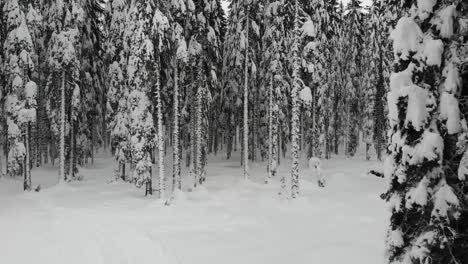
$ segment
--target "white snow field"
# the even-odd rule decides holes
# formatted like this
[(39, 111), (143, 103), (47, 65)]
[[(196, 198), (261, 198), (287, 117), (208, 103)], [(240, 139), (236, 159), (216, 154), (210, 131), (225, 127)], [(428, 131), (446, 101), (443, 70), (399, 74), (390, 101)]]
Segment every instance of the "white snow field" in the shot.
[[(189, 264), (277, 264), (293, 263), (348, 264), (369, 264), (384, 263), (384, 239), (388, 214), (384, 202), (378, 197), (385, 189), (385, 180), (365, 174), (369, 168), (381, 165), (374, 161), (368, 162), (361, 156), (350, 159), (336, 157), (329, 161), (323, 161), (322, 166), (327, 177), (327, 186), (323, 190), (307, 175), (306, 160), (301, 160), (301, 198), (294, 200), (279, 199), (279, 180), (275, 179), (267, 185), (262, 183), (266, 173), (264, 163), (250, 163), (251, 181), (244, 182), (238, 156), (228, 161), (221, 156), (210, 158), (206, 184), (192, 192), (185, 191), (179, 194), (170, 207), (154, 197), (143, 197), (144, 191), (127, 183), (110, 181), (115, 163), (109, 156), (100, 154), (93, 166), (82, 168), (80, 172), (84, 177), (83, 181), (57, 186), (57, 168), (33, 169), (32, 178), (34, 187), (41, 183), (41, 192), (22, 193), (22, 181), (0, 178), (0, 254), (3, 264), (102, 264), (174, 264), (178, 263)], [(288, 173), (289, 160), (282, 159), (279, 174)]]

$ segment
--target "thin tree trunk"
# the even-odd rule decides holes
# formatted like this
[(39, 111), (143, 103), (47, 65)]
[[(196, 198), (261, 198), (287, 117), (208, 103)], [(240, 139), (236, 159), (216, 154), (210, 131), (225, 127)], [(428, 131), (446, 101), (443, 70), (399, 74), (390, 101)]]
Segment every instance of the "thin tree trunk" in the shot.
[(4, 147), (2, 144), (2, 148), (0, 150), (0, 176), (1, 178), (4, 174), (3, 173), (3, 147)]
[(299, 111), (298, 88), (298, 41), (297, 37), (298, 31), (298, 8), (299, 8), (297, 0), (295, 0), (295, 9), (294, 26), (293, 55), (293, 74), (292, 72), (293, 84), (291, 94), (292, 98), (292, 102), (291, 143), (291, 157), (292, 161), (291, 174), (291, 197), (296, 198), (299, 193), (299, 130)]
[(202, 126), (203, 114), (202, 108), (205, 88), (205, 83), (202, 70), (203, 68), (203, 62), (201, 56), (199, 59), (199, 72), (200, 84), (197, 91), (196, 102), (196, 148), (195, 171), (196, 169), (195, 178), (195, 186), (202, 183), (203, 179), (202, 158), (203, 160), (202, 153), (202, 144), (203, 130)]
[[(73, 117), (71, 117), (70, 126), (70, 150), (69, 148), (70, 153), (69, 162), (69, 175), (70, 179), (74, 179), (74, 158), (75, 148), (74, 139), (75, 135), (74, 128), (74, 122)], [(72, 113), (71, 116), (73, 115)]]
[(269, 157), (267, 170), (268, 170), (267, 178), (265, 179), (265, 183), (268, 183), (272, 176), (273, 153), (273, 132), (272, 134), (273, 118), (272, 116), (273, 112), (273, 73), (270, 79), (269, 93), (268, 95), (269, 99), (268, 114), (268, 143), (269, 141), (268, 148), (268, 159)]
[(25, 175), (24, 182), (24, 190), (26, 191), (30, 191), (31, 189), (31, 175), (30, 156), (30, 124), (28, 121), (27, 128), (27, 129), (25, 137), (25, 146), (26, 152), (24, 166), (24, 177)]
[(157, 119), (158, 133), (157, 137), (158, 141), (157, 144), (159, 156), (158, 155), (159, 177), (159, 197), (164, 199), (165, 188), (165, 184), (164, 179), (165, 181), (164, 168), (164, 142), (163, 121), (162, 104), (160, 86), (160, 82), (159, 67), (156, 74), (156, 86), (157, 108)]
[(316, 101), (316, 92), (315, 94), (316, 89), (314, 89), (314, 94), (312, 102), (312, 109), (311, 113), (312, 119), (312, 127), (310, 143), (310, 153), (311, 153), (309, 158), (318, 156), (317, 155), (316, 150), (316, 141), (318, 141), (317, 137), (318, 137), (317, 133), (316, 120), (316, 110), (317, 106)]
[(66, 75), (64, 70), (62, 73), (61, 98), (61, 112), (60, 133), (60, 159), (59, 180), (62, 181), (66, 181), (67, 179), (65, 173), (65, 77)]
[(5, 163), (5, 174), (8, 175), (9, 173), (8, 159), (9, 153), (9, 149), (8, 132), (8, 123), (9, 122), (5, 121), (4, 131), (5, 143), (4, 147)]
[(237, 124), (235, 127), (234, 145), (234, 152), (237, 152), (237, 148), (239, 135), (239, 127)]
[(249, 8), (247, 5), (247, 13), (246, 34), (245, 57), (245, 61), (244, 84), (244, 100), (243, 105), (244, 103), (243, 116), (244, 128), (243, 143), (243, 161), (244, 179), (248, 179), (248, 132), (249, 134), (248, 127), (248, 72), (249, 60), (248, 56), (249, 48), (249, 26), (250, 22), (249, 15)]
[(174, 100), (173, 107), (173, 144), (173, 192), (176, 188), (181, 190), (180, 160), (180, 145), (179, 138), (180, 140), (179, 125), (179, 98), (178, 75), (178, 64), (177, 59), (174, 59), (174, 89), (173, 102)]

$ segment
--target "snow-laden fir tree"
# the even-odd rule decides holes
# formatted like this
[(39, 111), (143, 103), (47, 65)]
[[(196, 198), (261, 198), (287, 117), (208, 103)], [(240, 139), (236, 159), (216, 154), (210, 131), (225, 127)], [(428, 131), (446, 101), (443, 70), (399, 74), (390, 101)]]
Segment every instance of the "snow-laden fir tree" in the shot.
[(36, 83), (31, 80), (34, 70), (34, 64), (33, 59), (35, 55), (34, 46), (28, 26), (25, 15), (22, 10), (24, 8), (19, 5), (18, 1), (14, 0), (5, 4), (3, 8), (4, 14), (7, 16), (5, 20), (8, 32), (3, 47), (4, 56), (7, 61), (5, 69), (7, 75), (5, 109), (8, 131), (8, 173), (12, 176), (24, 175), (24, 190), (31, 190), (30, 144), (31, 130), (31, 122), (35, 122), (36, 116), (36, 97), (37, 87)]
[(46, 62), (45, 58), (46, 54), (46, 49), (44, 46), (44, 40), (42, 37), (44, 33), (43, 16), (42, 16), (40, 3), (28, 3), (28, 10), (26, 16), (26, 20), (31, 36), (35, 52), (35, 56), (33, 56), (33, 61), (35, 65), (35, 70), (33, 73), (33, 80), (38, 84), (36, 98), (36, 121), (31, 124), (32, 135), (31, 138), (31, 165), (40, 166), (43, 162), (43, 156), (44, 142), (47, 134), (45, 125), (47, 117), (45, 108), (44, 97), (45, 99), (44, 90), (44, 86), (42, 83), (45, 75), (42, 70), (42, 69), (46, 68)]
[(160, 198), (164, 198), (165, 192), (165, 178), (164, 155), (165, 157), (164, 143), (165, 133), (164, 128), (162, 92), (161, 77), (160, 75), (161, 71), (161, 54), (166, 49), (164, 46), (167, 40), (165, 38), (166, 32), (170, 27), (168, 19), (162, 11), (162, 6), (159, 2), (156, 6), (155, 12), (153, 16), (152, 27), (152, 34), (155, 44), (155, 63), (156, 83), (154, 91), (157, 106), (157, 143), (158, 155), (159, 177), (159, 188)]
[(279, 101), (277, 97), (280, 92), (283, 75), (283, 65), (286, 56), (282, 48), (284, 44), (283, 40), (284, 26), (284, 17), (280, 15), (281, 1), (270, 1), (265, 8), (265, 33), (262, 40), (265, 50), (263, 53), (263, 60), (262, 67), (265, 68), (264, 78), (264, 82), (268, 89), (268, 175), (264, 182), (268, 183), (271, 178), (276, 176), (277, 172), (278, 141), (278, 135)]
[(65, 105), (69, 105), (71, 96), (80, 66), (75, 48), (75, 45), (78, 40), (78, 32), (76, 28), (71, 28), (65, 27), (58, 33), (53, 33), (50, 42), (48, 53), (48, 63), (51, 70), (51, 73), (58, 77), (60, 84), (55, 86), (59, 95), (58, 100), (49, 103), (56, 107), (54, 112), (59, 116), (59, 128), (54, 131), (59, 137), (59, 177), (60, 181), (67, 181), (69, 179), (65, 170), (65, 155), (65, 142), (66, 134), (68, 134), (69, 128), (67, 120), (68, 112)]
[(317, 113), (312, 125), (312, 135), (313, 139), (311, 142), (313, 150), (313, 156), (329, 158), (331, 150), (330, 141), (331, 143), (332, 117), (334, 113), (338, 112), (338, 103), (334, 97), (334, 91), (341, 76), (337, 56), (341, 57), (340, 49), (344, 46), (340, 40), (339, 23), (340, 19), (337, 8), (337, 1), (318, 1), (313, 7), (312, 21), (316, 23), (317, 39), (317, 43), (316, 48), (312, 51), (314, 69), (311, 77), (314, 87), (312, 87), (314, 96), (314, 113)]
[(294, 6), (293, 27), (291, 35), (292, 43), (292, 56), (291, 60), (292, 66), (292, 81), (291, 98), (292, 102), (291, 117), (291, 157), (292, 161), (291, 174), (291, 197), (296, 198), (299, 193), (299, 155), (300, 157), (299, 148), (299, 104), (299, 85), (300, 87), (299, 78), (299, 29), (299, 5), (298, 0), (294, 0)]
[(230, 5), (230, 10), (228, 20), (228, 25), (226, 37), (224, 42), (223, 63), (223, 71), (222, 76), (223, 84), (221, 98), (222, 102), (224, 127), (227, 140), (226, 149), (227, 159), (231, 158), (232, 152), (236, 149), (238, 134), (238, 123), (241, 119), (238, 112), (242, 113), (241, 109), (242, 103), (242, 93), (240, 89), (242, 86), (243, 81), (242, 77), (243, 71), (243, 58), (245, 54), (241, 49), (244, 45), (245, 39), (241, 43), (242, 26), (241, 21), (243, 18), (243, 13), (240, 12), (244, 6), (237, 1), (233, 1)]
[(259, 1), (232, 1), (228, 21), (228, 31), (224, 46), (223, 76), (224, 82), (224, 99), (227, 118), (227, 123), (229, 138), (227, 150), (229, 158), (231, 154), (233, 139), (239, 123), (242, 119), (242, 130), (240, 134), (242, 154), (241, 163), (244, 169), (244, 177), (248, 177), (248, 159), (254, 159), (257, 145), (257, 136), (258, 114), (254, 113), (255, 109), (255, 102), (258, 98), (258, 94), (261, 89), (257, 74), (261, 58), (261, 44), (263, 12), (263, 2)]
[(344, 31), (343, 39), (346, 43), (344, 57), (342, 58), (345, 65), (345, 91), (343, 97), (345, 108), (346, 121), (345, 136), (345, 154), (353, 157), (356, 151), (359, 139), (359, 133), (357, 125), (361, 120), (361, 109), (360, 105), (361, 99), (361, 91), (363, 67), (362, 61), (363, 57), (364, 31), (365, 27), (364, 22), (364, 17), (360, 0), (351, 0), (346, 7), (346, 13), (344, 16)]
[(391, 34), (395, 59), (394, 69), (390, 78), (390, 90), (387, 95), (390, 127), (389, 136), (389, 155), (385, 162), (385, 174), (389, 181), (389, 189), (385, 196), (391, 212), (390, 225), (386, 242), (389, 263), (465, 263), (468, 246), (466, 236), (467, 232), (466, 219), (466, 199), (460, 186), (466, 179), (464, 172), (457, 175), (457, 170), (463, 166), (460, 161), (466, 148), (466, 120), (460, 115), (459, 98), (461, 90), (460, 71), (461, 58), (466, 57), (466, 49), (460, 49), (461, 33), (459, 23), (462, 16), (466, 19), (466, 13), (461, 12), (462, 1), (405, 1), (399, 8), (404, 8), (402, 15)]
[[(195, 4), (190, 0), (181, 1), (179, 0), (173, 0), (170, 5), (171, 22), (170, 39), (172, 48), (171, 53), (172, 80), (173, 92), (173, 118), (172, 131), (173, 137), (172, 141), (173, 149), (173, 176), (172, 189), (173, 193), (177, 189), (181, 189), (181, 133), (180, 129), (181, 119), (180, 105), (181, 101), (181, 90), (180, 86), (181, 82), (181, 74), (179, 68), (183, 70), (188, 61), (187, 41), (189, 34), (189, 29), (190, 17), (195, 10)], [(182, 74), (182, 82), (184, 76)]]
[[(291, 190), (290, 194), (292, 198), (296, 198), (299, 193), (299, 168), (300, 146), (300, 96), (300, 92), (304, 86), (301, 75), (303, 47), (302, 42), (302, 37), (305, 33), (307, 35), (315, 30), (309, 20), (308, 15), (304, 12), (303, 5), (298, 1), (282, 2), (282, 15), (284, 16), (285, 28), (285, 46), (288, 51), (287, 56), (288, 58), (285, 62), (285, 68), (288, 72), (290, 92), (289, 91), (291, 106), (291, 125), (290, 129), (291, 141)], [(286, 196), (285, 184), (285, 180), (283, 177), (281, 194)], [(305, 25), (303, 21), (309, 21), (311, 24)]]
[(367, 107), (366, 110), (366, 114), (371, 111), (373, 112), (373, 122), (371, 122), (373, 126), (367, 135), (373, 134), (372, 141), (375, 147), (376, 154), (378, 160), (382, 160), (382, 154), (385, 144), (386, 119), (385, 116), (385, 93), (388, 88), (388, 84), (390, 65), (390, 59), (388, 54), (393, 55), (387, 50), (390, 50), (389, 31), (386, 19), (384, 18), (385, 5), (383, 1), (374, 1), (369, 11), (369, 31), (367, 35), (368, 51), (368, 58), (369, 62), (367, 70), (369, 77), (366, 81), (370, 87), (374, 90), (373, 110)]
[(125, 55), (123, 47), (125, 28), (125, 23), (128, 6), (125, 1), (119, 0), (115, 0), (110, 3), (110, 27), (108, 33), (108, 42), (106, 43), (110, 65), (109, 64), (108, 81), (106, 119), (107, 123), (109, 123), (111, 146), (114, 155), (118, 163), (119, 177), (126, 181), (126, 164), (130, 158), (128, 137), (129, 133), (128, 108), (127, 110), (128, 87), (125, 83)]
[[(152, 107), (150, 99), (151, 87), (155, 84), (157, 92), (160, 88), (158, 79), (160, 75), (156, 72), (155, 80), (151, 76), (159, 69), (155, 62), (156, 58), (154, 44), (152, 39), (153, 29), (153, 16), (159, 13), (151, 1), (135, 1), (130, 8), (127, 18), (124, 40), (127, 57), (126, 70), (129, 93), (127, 103), (130, 140), (129, 139), (131, 159), (134, 165), (133, 177), (136, 181), (137, 186), (145, 185), (145, 195), (152, 195), (153, 191), (152, 182), (152, 167), (151, 154), (155, 141), (155, 129), (152, 114)], [(159, 185), (160, 194), (162, 194), (164, 186)], [(162, 174), (159, 178), (163, 178)]]
[(108, 108), (107, 110), (109, 126), (111, 130), (111, 144), (114, 154), (119, 165), (119, 176), (124, 180), (126, 180), (126, 164), (129, 159), (128, 139), (129, 131), (128, 111), (127, 106), (128, 91), (124, 81), (124, 74), (119, 62), (115, 61), (109, 66), (109, 75), (108, 73), (109, 84), (107, 96), (108, 96)]
[(208, 130), (210, 123), (208, 111), (212, 106), (213, 98), (213, 94), (217, 94), (219, 89), (218, 70), (221, 60), (221, 32), (222, 26), (220, 16), (224, 15), (220, 10), (220, 2), (217, 0), (199, 0), (195, 2), (195, 18), (191, 32), (192, 37), (189, 42), (188, 51), (191, 66), (193, 71), (192, 74), (197, 74), (196, 88), (192, 86), (192, 96), (194, 100), (192, 103), (192, 115), (191, 120), (193, 132), (191, 136), (192, 148), (193, 166), (191, 170), (194, 174), (195, 185), (204, 183), (206, 176), (206, 168), (208, 153)]
[(248, 144), (249, 126), (248, 122), (249, 116), (248, 108), (249, 102), (249, 40), (250, 22), (249, 9), (250, 1), (246, 1), (245, 6), (246, 4), (245, 11), (246, 11), (244, 32), (243, 33), (245, 54), (244, 59), (245, 63), (244, 68), (244, 73), (243, 106), (243, 144), (243, 170), (244, 180), (248, 179), (249, 172), (248, 159)]
[[(362, 126), (363, 140), (366, 146), (366, 160), (370, 160), (370, 154), (371, 147), (374, 143), (374, 139), (378, 137), (374, 134), (376, 125), (375, 124), (374, 114), (378, 104), (377, 99), (376, 93), (378, 82), (382, 80), (379, 77), (379, 69), (375, 70), (377, 65), (379, 62), (378, 58), (374, 58), (372, 50), (373, 46), (372, 44), (375, 40), (373, 34), (366, 34), (364, 40), (363, 57), (361, 61), (363, 64), (362, 70), (363, 74), (361, 91), (362, 91), (362, 100), (367, 103), (362, 103), (362, 120), (363, 128)], [(366, 22), (370, 22), (370, 16), (365, 16), (365, 25), (369, 25), (364, 29), (369, 32), (376, 32), (376, 30), (373, 31), (372, 24)], [(378, 156), (380, 158), (379, 153)]]

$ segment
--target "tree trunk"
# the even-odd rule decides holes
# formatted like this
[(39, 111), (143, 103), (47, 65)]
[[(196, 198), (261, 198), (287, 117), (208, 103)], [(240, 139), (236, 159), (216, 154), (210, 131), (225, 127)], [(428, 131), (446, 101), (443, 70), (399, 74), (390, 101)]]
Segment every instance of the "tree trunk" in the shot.
[(371, 145), (370, 143), (366, 143), (366, 160), (370, 160), (370, 151)]
[(244, 98), (243, 107), (244, 105), (243, 114), (243, 130), (244, 128), (243, 135), (243, 163), (244, 179), (248, 179), (248, 135), (249, 134), (248, 127), (248, 73), (249, 59), (248, 55), (249, 51), (249, 26), (250, 22), (249, 15), (249, 8), (247, 5), (247, 9), (246, 16), (247, 14), (246, 31), (246, 37), (245, 54), (244, 89)]
[(202, 68), (203, 70), (203, 61), (201, 56), (199, 59), (199, 72), (200, 84), (197, 91), (196, 102), (196, 150), (195, 169), (196, 173), (195, 174), (195, 186), (202, 183), (203, 179), (203, 172), (202, 163), (203, 159), (202, 155), (203, 131), (202, 125), (203, 115), (203, 102), (205, 87), (206, 84), (204, 80), (203, 73)]
[(173, 148), (173, 192), (176, 188), (181, 189), (180, 161), (180, 145), (179, 138), (180, 140), (179, 125), (179, 118), (180, 114), (179, 109), (179, 98), (178, 75), (178, 64), (177, 59), (174, 59), (174, 89), (173, 102), (174, 100), (173, 107)]
[(158, 155), (159, 177), (159, 198), (164, 198), (165, 189), (164, 160), (164, 140), (163, 121), (162, 104), (160, 86), (160, 82), (159, 67), (156, 74), (156, 88), (157, 110), (157, 134), (158, 132), (157, 139)]
[(269, 182), (270, 178), (272, 178), (273, 153), (273, 131), (272, 133), (273, 119), (272, 115), (273, 113), (273, 74), (270, 78), (269, 94), (268, 95), (269, 99), (268, 114), (268, 129), (268, 159), (269, 157), (267, 170), (268, 172), (266, 180), (265, 178), (265, 183)]
[(25, 148), (26, 152), (24, 166), (23, 165), (24, 171), (24, 190), (26, 191), (30, 191), (31, 189), (31, 175), (30, 156), (30, 124), (28, 121), (27, 128), (27, 129), (25, 137)]
[(269, 155), (268, 176), (265, 182), (268, 183), (271, 178), (276, 176), (277, 168), (277, 162), (278, 142), (278, 138), (277, 115), (277, 104), (274, 91), (273, 80), (273, 74), (270, 78), (269, 101), (269, 121), (268, 119), (269, 125)]
[(296, 0), (295, 1), (294, 31), (293, 50), (293, 74), (292, 72), (293, 84), (291, 94), (292, 98), (291, 137), (291, 157), (292, 161), (291, 174), (291, 197), (296, 198), (299, 193), (299, 126), (299, 108), (298, 87), (299, 83), (298, 68), (298, 38), (297, 40), (299, 22), (298, 19), (298, 1)]
[(60, 157), (59, 180), (62, 181), (66, 181), (67, 179), (65, 173), (65, 121), (65, 88), (65, 80), (66, 74), (64, 70), (62, 73), (61, 95), (61, 112), (60, 133)]
[(4, 132), (5, 142), (4, 147), (5, 165), (5, 174), (8, 175), (9, 173), (8, 163), (9, 149), (8, 132), (8, 123), (9, 122), (5, 121)]
[[(74, 179), (75, 178), (74, 171), (74, 161), (75, 147), (74, 140), (75, 136), (74, 127), (74, 121), (72, 116), (70, 122), (70, 147), (69, 152), (70, 150), (69, 163), (69, 177), (70, 179)], [(71, 116), (74, 114), (72, 112)]]

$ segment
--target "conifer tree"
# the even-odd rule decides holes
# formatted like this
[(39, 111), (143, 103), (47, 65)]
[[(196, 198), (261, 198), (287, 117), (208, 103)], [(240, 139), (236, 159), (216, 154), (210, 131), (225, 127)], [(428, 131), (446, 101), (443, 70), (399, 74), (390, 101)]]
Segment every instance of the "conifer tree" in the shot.
[(124, 1), (118, 0), (113, 0), (110, 6), (110, 26), (108, 32), (108, 42), (106, 45), (108, 52), (109, 69), (108, 76), (109, 84), (107, 92), (106, 121), (109, 125), (111, 145), (113, 153), (119, 165), (119, 176), (126, 181), (126, 164), (130, 159), (128, 135), (129, 131), (128, 111), (126, 98), (128, 98), (129, 93), (125, 84), (125, 55), (124, 44), (125, 22), (128, 7)]
[(188, 24), (190, 21), (190, 16), (195, 8), (193, 2), (176, 0), (171, 2), (171, 15), (172, 13), (171, 26), (171, 40), (172, 50), (171, 54), (172, 58), (173, 78), (173, 126), (172, 130), (173, 136), (173, 177), (172, 190), (181, 189), (181, 167), (180, 169), (181, 148), (180, 139), (181, 141), (180, 120), (180, 99), (181, 95), (180, 88), (180, 76), (179, 67), (183, 70), (184, 65), (188, 62), (187, 45), (186, 39), (188, 34)]
[(345, 71), (345, 81), (346, 89), (344, 94), (343, 94), (346, 112), (345, 147), (346, 155), (350, 156), (354, 156), (359, 140), (357, 124), (361, 119), (361, 110), (360, 101), (362, 101), (361, 88), (362, 80), (361, 76), (363, 71), (363, 51), (364, 35), (363, 31), (364, 27), (364, 16), (362, 12), (361, 1), (359, 0), (351, 0), (347, 6), (344, 18), (345, 28), (345, 33), (343, 37), (346, 42), (346, 47), (344, 55)]
[(78, 40), (78, 33), (76, 28), (71, 28), (65, 27), (58, 33), (53, 33), (50, 43), (48, 62), (53, 74), (60, 76), (59, 78), (60, 82), (59, 91), (60, 104), (56, 113), (58, 113), (60, 117), (59, 122), (59, 127), (56, 131), (58, 134), (60, 139), (59, 152), (59, 159), (60, 163), (59, 172), (59, 179), (62, 181), (67, 181), (69, 179), (65, 170), (65, 139), (68, 129), (66, 126), (67, 121), (66, 118), (67, 114), (66, 105), (70, 103), (69, 94), (74, 90), (70, 87), (73, 87), (78, 76), (79, 63), (77, 53), (75, 49), (75, 45)]
[(266, 49), (263, 53), (263, 61), (262, 66), (265, 70), (264, 77), (264, 85), (268, 87), (268, 159), (268, 175), (265, 181), (266, 183), (277, 174), (278, 138), (278, 131), (279, 105), (278, 94), (280, 93), (283, 68), (282, 64), (285, 60), (286, 55), (282, 50), (283, 44), (283, 35), (284, 29), (283, 22), (283, 16), (280, 15), (280, 9), (281, 1), (270, 1), (265, 8), (265, 33), (263, 36), (263, 45)]
[[(152, 170), (151, 154), (155, 141), (155, 131), (152, 114), (152, 107), (150, 99), (151, 87), (155, 84), (156, 94), (156, 98), (158, 98), (159, 85), (159, 76), (158, 72), (157, 57), (160, 54), (155, 54), (155, 48), (151, 36), (152, 36), (153, 14), (156, 16), (156, 11), (154, 5), (149, 1), (137, 1), (130, 7), (129, 14), (127, 18), (127, 26), (124, 36), (127, 58), (127, 74), (129, 89), (129, 95), (127, 105), (129, 113), (130, 154), (135, 167), (132, 177), (136, 179), (137, 186), (145, 185), (145, 195), (153, 195), (152, 178)], [(161, 197), (165, 187), (160, 182), (159, 187)], [(152, 74), (156, 70), (156, 80), (151, 78)], [(163, 174), (158, 176), (163, 179)]]
[(387, 96), (389, 110), (390, 134), (389, 155), (385, 162), (385, 173), (389, 181), (389, 189), (385, 196), (392, 212), (387, 239), (387, 252), (390, 263), (464, 263), (466, 259), (466, 225), (461, 224), (466, 220), (466, 199), (459, 187), (461, 182), (466, 180), (464, 173), (459, 174), (455, 173), (461, 166), (460, 160), (466, 145), (458, 141), (458, 136), (467, 133), (461, 124), (465, 122), (460, 114), (458, 97), (460, 90), (459, 60), (462, 50), (455, 48), (460, 32), (454, 26), (463, 14), (456, 11), (462, 1), (404, 1), (400, 18), (391, 34), (395, 59), (394, 69), (390, 78), (390, 90)]
[(7, 61), (5, 69), (7, 76), (5, 106), (6, 119), (8, 130), (8, 173), (12, 176), (24, 175), (24, 190), (31, 190), (30, 144), (31, 132), (31, 123), (36, 121), (36, 103), (37, 85), (32, 79), (35, 68), (33, 59), (35, 55), (34, 46), (24, 12), (25, 8), (20, 6), (19, 2), (15, 0), (9, 2), (4, 5), (3, 10), (6, 16), (5, 20), (7, 32), (6, 38), (3, 44), (4, 50), (4, 56)]

